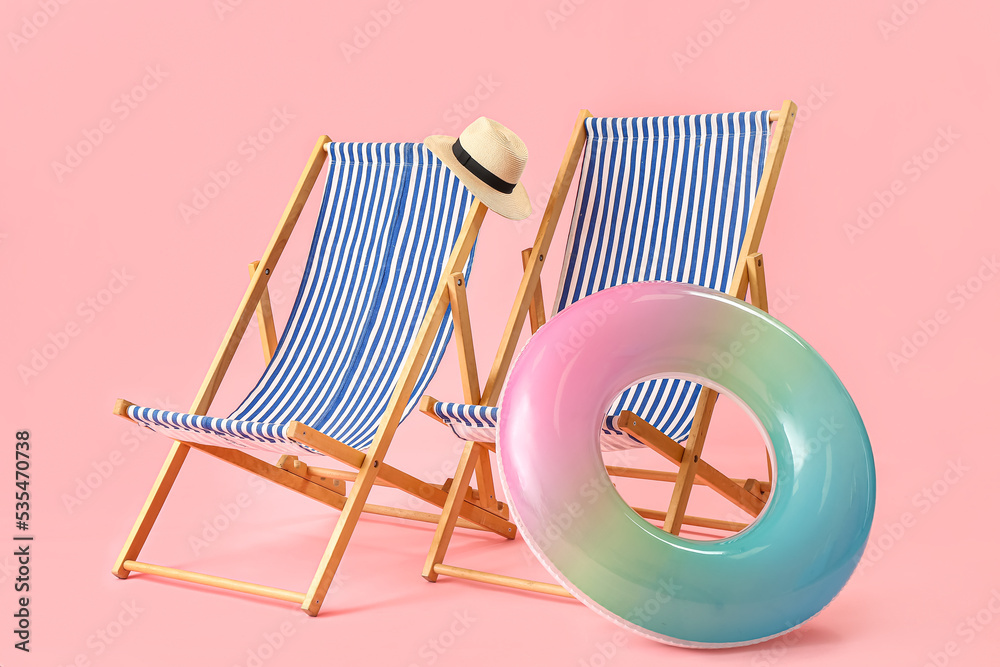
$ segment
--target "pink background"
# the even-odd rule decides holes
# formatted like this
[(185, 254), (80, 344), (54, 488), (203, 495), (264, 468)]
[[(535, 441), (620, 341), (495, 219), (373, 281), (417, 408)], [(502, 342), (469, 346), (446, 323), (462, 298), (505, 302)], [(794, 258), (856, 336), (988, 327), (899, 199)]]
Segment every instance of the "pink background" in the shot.
[[(1000, 644), (1000, 575), (991, 516), (998, 456), (995, 426), (1000, 231), (985, 198), (995, 194), (997, 135), (980, 129), (997, 115), (995, 9), (990, 3), (848, 2), (829, 4), (746, 0), (693, 3), (369, 1), (349, 4), (206, 0), (168, 7), (158, 3), (15, 0), (4, 4), (4, 90), (0, 254), (3, 310), (0, 495), (5, 545), (12, 535), (14, 431), (30, 428), (32, 448), (32, 653), (12, 650), (13, 546), (0, 548), (0, 664), (9, 665), (146, 665), (437, 664), (684, 665), (993, 664)], [(445, 579), (433, 586), (418, 576), (433, 529), (375, 517), (362, 521), (320, 618), (310, 620), (294, 606), (139, 576), (120, 582), (109, 571), (166, 453), (168, 443), (110, 415), (115, 397), (177, 409), (188, 408), (248, 280), (246, 264), (261, 254), (317, 135), (343, 140), (418, 140), (434, 132), (455, 133), (481, 113), (515, 129), (532, 151), (524, 180), (540, 213), (579, 108), (601, 115), (650, 115), (775, 108), (787, 97), (801, 105), (763, 244), (773, 311), (825, 355), (852, 393), (868, 426), (878, 467), (878, 502), (871, 542), (861, 569), (832, 604), (798, 632), (761, 646), (707, 653), (663, 646), (623, 632), (579, 604)], [(193, 453), (142, 555), (146, 560), (304, 591), (336, 519), (335, 512)], [(489, 366), (520, 273), (519, 249), (531, 245), (538, 213), (523, 225), (489, 216), (471, 289), (472, 316), (482, 375)], [(432, 420), (416, 416), (405, 423), (389, 461), (439, 482), (453, 467), (459, 442)], [(460, 532), (448, 559), (458, 565), (543, 577), (524, 545)], [(733, 442), (747, 420), (725, 409), (705, 451), (734, 471), (761, 463), (759, 453)], [(226, 415), (262, 368), (256, 329), (251, 329), (212, 413)], [(316, 202), (314, 198), (271, 285), (279, 316), (287, 314)], [(451, 351), (430, 392), (451, 399), (462, 393)], [(198, 214), (181, 214), (228, 164), (234, 174)], [(663, 506), (664, 492), (622, 483), (619, 489)], [(204, 529), (239, 501), (246, 505), (217, 535)], [(343, 51), (367, 25), (375, 35), (354, 52)], [(550, 301), (559, 263), (551, 261), (543, 281)], [(67, 163), (68, 147), (82, 145), (84, 155)], [(562, 250), (566, 215), (553, 247)], [(626, 463), (653, 463), (637, 452)], [(248, 136), (270, 140), (253, 149)], [(398, 499), (379, 489), (376, 500)]]

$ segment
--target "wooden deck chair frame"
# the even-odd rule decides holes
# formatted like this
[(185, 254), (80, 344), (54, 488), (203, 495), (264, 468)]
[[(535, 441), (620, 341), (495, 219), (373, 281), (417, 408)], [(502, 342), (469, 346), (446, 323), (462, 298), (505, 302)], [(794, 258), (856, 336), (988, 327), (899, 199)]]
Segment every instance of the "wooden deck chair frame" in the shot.
[[(464, 295), (464, 281), (461, 271), (470, 255), (488, 208), (476, 199), (470, 207), (415, 340), (407, 356), (371, 446), (365, 451), (356, 450), (299, 422), (291, 422), (291, 438), (354, 468), (357, 472), (307, 466), (295, 456), (285, 455), (274, 465), (238, 450), (175, 440), (113, 569), (115, 576), (125, 578), (133, 571), (298, 603), (306, 613), (314, 617), (319, 612), (362, 512), (437, 523), (442, 515), (366, 503), (373, 485), (391, 486), (442, 508), (450, 498), (445, 488), (418, 479), (383, 462), (436, 332), (450, 305), (454, 311), (465, 306), (454, 301)], [(342, 511), (308, 590), (298, 592), (138, 561), (138, 556), (186, 458), (193, 448)], [(317, 142), (262, 258), (250, 265), (251, 280), (189, 412), (203, 416), (208, 411), (250, 321), (257, 314), (265, 358), (268, 362), (278, 344), (266, 285), (326, 160), (329, 137), (321, 136)], [(517, 533), (505, 510), (489, 509), (472, 500), (451, 504), (461, 526), (494, 532), (510, 539)], [(127, 419), (129, 403), (119, 399), (113, 413)], [(487, 489), (492, 483), (491, 471), (482, 468), (481, 481)], [(345, 492), (345, 481), (353, 482), (349, 492)]]
[[(736, 532), (748, 524), (685, 515), (693, 484), (705, 484), (754, 517), (762, 511), (770, 490), (770, 481), (730, 478), (700, 458), (718, 393), (705, 386), (699, 396), (687, 445), (681, 445), (632, 412), (621, 412), (618, 422), (620, 428), (680, 468), (675, 472), (608, 466), (609, 475), (671, 482), (675, 483), (666, 511), (634, 508), (644, 519), (664, 521), (663, 529), (677, 535), (684, 524)], [(465, 402), (496, 406), (527, 316), (532, 334), (546, 321), (539, 278), (559, 219), (586, 142), (585, 120), (593, 115), (585, 109), (580, 111), (539, 227), (533, 247), (522, 252), (524, 273), (480, 401), (473, 400), (480, 395), (478, 387), (466, 387)], [(763, 258), (758, 249), (797, 110), (795, 103), (786, 99), (779, 111), (771, 111), (768, 118), (773, 123), (771, 138), (729, 294), (742, 300), (749, 294), (752, 304), (764, 311), (768, 310)], [(432, 583), (443, 575), (565, 597), (573, 597), (563, 586), (465, 568), (443, 563), (458, 518), (459, 498), (468, 493), (473, 467), (496, 446), (492, 443), (467, 441), (421, 574)], [(438, 420), (432, 406), (439, 401), (427, 395), (421, 400), (420, 411)], [(460, 350), (464, 365), (476, 369), (471, 347)], [(461, 314), (466, 340), (472, 341), (466, 314)]]

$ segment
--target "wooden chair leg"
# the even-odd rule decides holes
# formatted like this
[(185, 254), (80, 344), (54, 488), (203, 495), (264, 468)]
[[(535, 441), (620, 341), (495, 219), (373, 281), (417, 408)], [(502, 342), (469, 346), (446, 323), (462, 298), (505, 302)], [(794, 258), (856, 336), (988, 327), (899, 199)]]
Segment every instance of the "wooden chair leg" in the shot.
[(175, 441), (161, 470), (129, 535), (112, 571), (116, 577), (124, 579), (130, 574), (124, 565), (126, 561), (135, 561), (140, 553), (160, 511), (185, 460), (190, 448), (181, 442)]
[(479, 503), (492, 512), (497, 512), (503, 509), (502, 503), (497, 502), (493, 469), (488, 449), (484, 447), (480, 447), (479, 452), (475, 462), (475, 471), (477, 487), (479, 494)]
[[(456, 346), (459, 356), (459, 363), (465, 401), (470, 404), (478, 404), (481, 400), (481, 390), (479, 382), (477, 365), (469, 315), (465, 281), (463, 274), (459, 272), (451, 275), (448, 280), (448, 290), (455, 330)], [(497, 511), (499, 506), (496, 500), (494, 478), (488, 451), (481, 448), (475, 463), (475, 471), (480, 504), (492, 511)]]
[(465, 496), (472, 474), (480, 458), (480, 452), (487, 451), (477, 443), (468, 441), (461, 457), (446, 501), (442, 510), (442, 516), (437, 526), (422, 574), (425, 579), (432, 582), (436, 581), (438, 576), (434, 568), (442, 562), (452, 537), (459, 514), (461, 501)]
[(454, 326), (464, 397), (467, 403), (478, 404), (481, 397), (481, 391), (468, 308), (465, 280), (462, 272), (456, 272), (448, 277), (447, 281), (448, 295)]
[[(531, 298), (528, 313), (531, 332), (532, 334), (536, 333), (541, 326), (545, 324), (546, 320), (541, 283), (540, 280)], [(532, 248), (525, 248), (521, 254), (523, 270), (528, 271)]]
[(758, 252), (748, 256), (746, 263), (748, 275), (748, 287), (753, 305), (765, 312), (768, 312), (768, 304), (763, 259), (762, 254)]
[[(262, 347), (266, 363), (270, 363), (277, 346), (277, 338), (269, 294), (266, 285), (257, 304), (256, 312)], [(252, 279), (259, 265), (259, 260), (249, 263), (249, 272)]]
[(317, 616), (332, 583), (365, 505), (377, 474), (377, 467), (371, 464), (376, 462), (369, 459), (360, 471), (356, 482), (352, 487), (332, 535), (302, 604), (302, 609), (310, 616)]
[[(378, 476), (384, 473), (394, 486), (418, 495), (412, 484), (398, 479), (403, 473), (385, 464), (379, 465), (379, 458), (369, 450), (348, 495), (337, 524), (302, 604), (302, 609), (312, 616), (317, 616), (335, 576), (361, 514), (365, 510), (368, 496)], [(442, 532), (442, 526), (448, 527), (447, 536), (449, 540), (465, 500), (466, 491), (474, 467), (471, 463), (478, 457), (478, 451), (469, 451), (467, 456), (463, 455), (462, 476), (455, 481), (447, 494), (429, 486), (423, 490), (427, 493), (437, 491), (428, 500), (435, 501), (438, 495), (445, 495), (441, 516), (437, 518), (438, 532)], [(515, 533), (513, 525), (494, 516), (475, 506), (469, 506), (473, 511), (472, 520), (492, 531), (512, 539)], [(444, 543), (446, 549), (447, 538)]]
[(675, 535), (679, 534), (690, 497), (699, 461), (704, 444), (710, 419), (718, 398), (718, 393), (704, 386), (699, 399), (688, 440), (668, 508), (663, 529)]

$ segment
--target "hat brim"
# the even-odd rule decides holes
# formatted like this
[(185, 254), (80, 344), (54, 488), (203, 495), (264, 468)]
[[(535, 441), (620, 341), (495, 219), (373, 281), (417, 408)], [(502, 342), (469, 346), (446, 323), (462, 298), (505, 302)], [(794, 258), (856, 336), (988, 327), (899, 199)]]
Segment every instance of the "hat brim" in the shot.
[(434, 135), (425, 138), (424, 143), (427, 148), (457, 175), (464, 185), (481, 201), (489, 208), (502, 216), (515, 221), (522, 220), (530, 216), (532, 211), (528, 194), (522, 183), (517, 183), (513, 191), (508, 194), (500, 192), (488, 186), (459, 162), (451, 149), (457, 138), (444, 135)]

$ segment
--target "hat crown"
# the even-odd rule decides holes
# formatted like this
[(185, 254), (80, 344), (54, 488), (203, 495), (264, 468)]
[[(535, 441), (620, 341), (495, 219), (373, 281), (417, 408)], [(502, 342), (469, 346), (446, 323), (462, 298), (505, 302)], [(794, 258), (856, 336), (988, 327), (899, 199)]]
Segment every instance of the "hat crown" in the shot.
[(528, 155), (526, 146), (518, 136), (501, 124), (485, 117), (480, 117), (464, 129), (459, 137), (462, 148), (477, 162), (497, 177), (509, 183), (519, 182), (527, 161)]

